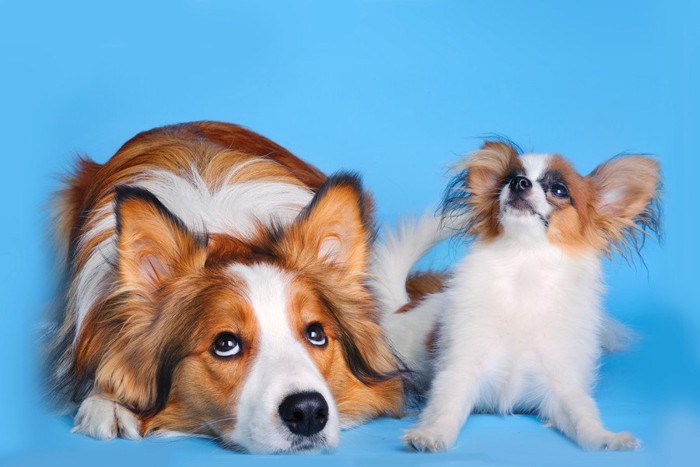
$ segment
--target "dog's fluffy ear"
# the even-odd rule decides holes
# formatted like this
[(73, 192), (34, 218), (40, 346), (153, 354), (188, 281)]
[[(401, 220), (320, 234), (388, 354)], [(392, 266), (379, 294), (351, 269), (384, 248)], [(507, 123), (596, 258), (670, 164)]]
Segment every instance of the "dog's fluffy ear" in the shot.
[(124, 187), (116, 187), (116, 206), (118, 241), (118, 271), (122, 284), (149, 297), (166, 281), (186, 270), (202, 267), (206, 259), (206, 238), (189, 232), (182, 222), (175, 216), (154, 196), (149, 192), (140, 188)]
[(297, 266), (302, 268), (314, 265), (320, 265), (336, 267), (351, 273), (364, 273), (367, 269), (370, 244), (374, 234), (371, 215), (370, 202), (364, 193), (359, 178), (352, 174), (342, 173), (329, 178), (310, 203), (300, 214), (294, 223), (283, 232), (282, 244), (286, 256)]
[(443, 217), (447, 225), (456, 227), (466, 237), (477, 236), (484, 238), (490, 238), (500, 234), (500, 225), (498, 221), (499, 206), (498, 201), (500, 190), (505, 179), (520, 167), (518, 158), (519, 150), (514, 144), (504, 141), (486, 141), (481, 148), (468, 156), (454, 167), (456, 174), (448, 185), (441, 208)]
[(498, 141), (486, 141), (479, 150), (473, 153), (465, 162), (462, 167), (468, 170), (468, 177), (467, 186), (472, 195), (491, 195), (496, 191), (500, 190), (502, 181), (513, 169), (517, 161), (518, 153), (515, 147), (509, 143)]
[(648, 157), (635, 155), (614, 158), (598, 166), (588, 177), (593, 185), (595, 194), (594, 207), (597, 214), (596, 225), (600, 235), (615, 249), (623, 253), (636, 243), (639, 230), (647, 230), (659, 234), (660, 225), (659, 212), (660, 169), (657, 161)]
[(168, 397), (172, 373), (183, 355), (181, 346), (167, 345), (176, 341), (176, 337), (191, 331), (184, 321), (177, 326), (173, 326), (159, 299), (159, 290), (170, 281), (175, 280), (186, 271), (196, 271), (204, 265), (206, 258), (206, 239), (193, 234), (149, 192), (138, 188), (118, 187), (116, 195), (117, 237), (118, 258), (115, 266), (118, 282), (115, 292), (87, 316), (75, 352), (75, 372), (78, 386), (95, 385), (96, 389), (141, 413), (155, 412), (164, 405)]

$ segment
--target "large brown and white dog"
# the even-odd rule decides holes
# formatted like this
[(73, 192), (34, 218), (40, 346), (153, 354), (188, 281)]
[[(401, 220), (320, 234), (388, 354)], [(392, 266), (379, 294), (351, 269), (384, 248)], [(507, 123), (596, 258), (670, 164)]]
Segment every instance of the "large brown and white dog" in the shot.
[(284, 452), (331, 449), (339, 443), (339, 429), (381, 415), (400, 415), (403, 407), (403, 387), (395, 359), (375, 318), (375, 305), (365, 284), (373, 232), (369, 201), (356, 176), (342, 174), (328, 178), (275, 143), (235, 125), (213, 122), (200, 122), (158, 128), (133, 137), (104, 166), (83, 158), (58, 198), (57, 224), (59, 239), (66, 251), (68, 282), (64, 317), (57, 340), (55, 376), (59, 389), (79, 404), (74, 430), (98, 438), (136, 438), (152, 434), (187, 433), (212, 437), (229, 447), (255, 452)]

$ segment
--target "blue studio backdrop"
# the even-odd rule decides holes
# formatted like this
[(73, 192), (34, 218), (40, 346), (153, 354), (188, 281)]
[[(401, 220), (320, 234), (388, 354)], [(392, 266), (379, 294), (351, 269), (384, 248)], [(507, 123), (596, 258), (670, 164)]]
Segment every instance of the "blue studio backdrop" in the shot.
[[(699, 129), (700, 1), (396, 1), (214, 1), (202, 0), (97, 2), (0, 0), (0, 149), (2, 181), (0, 368), (0, 465), (249, 465), (253, 464), (424, 465), (439, 463), (481, 465), (696, 465), (700, 428), (700, 322), (697, 185), (700, 168), (696, 139)], [(664, 241), (648, 241), (643, 251), (646, 265), (615, 259), (606, 265), (608, 291), (606, 302), (612, 314), (636, 329), (639, 338), (631, 351), (605, 357), (596, 394), (605, 423), (612, 429), (633, 431), (644, 443), (642, 450), (630, 453), (586, 453), (533, 417), (477, 415), (470, 419), (453, 450), (443, 454), (416, 454), (405, 451), (399, 438), (415, 419), (383, 419), (344, 432), (338, 451), (321, 456), (248, 456), (224, 450), (210, 440), (194, 439), (99, 442), (70, 432), (71, 418), (51, 413), (42, 397), (39, 355), (46, 343), (42, 328), (56, 290), (59, 274), (54, 266), (47, 207), (50, 195), (78, 152), (103, 162), (138, 131), (166, 124), (203, 119), (237, 122), (263, 134), (329, 173), (341, 169), (357, 170), (376, 199), (378, 221), (391, 226), (401, 216), (435, 208), (447, 181), (446, 168), (462, 154), (476, 148), (484, 134), (505, 134), (528, 150), (563, 153), (585, 174), (606, 158), (622, 152), (652, 153), (661, 161), (664, 173)], [(463, 252), (455, 245), (443, 247), (424, 264), (448, 268)]]

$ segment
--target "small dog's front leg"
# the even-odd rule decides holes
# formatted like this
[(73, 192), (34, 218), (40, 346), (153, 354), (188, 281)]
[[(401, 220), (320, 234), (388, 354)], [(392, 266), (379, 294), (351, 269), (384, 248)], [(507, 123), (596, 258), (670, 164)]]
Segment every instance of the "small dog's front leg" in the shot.
[(118, 436), (127, 439), (140, 439), (140, 421), (135, 414), (123, 406), (113, 401), (103, 397), (93, 392), (82, 402), (75, 417), (73, 432), (80, 433), (102, 440), (109, 440)]
[(435, 377), (430, 393), (428, 403), (421, 413), (418, 425), (411, 429), (407, 430), (403, 438), (404, 442), (414, 450), (422, 452), (434, 452), (445, 451), (452, 447), (467, 417), (473, 408), (478, 389), (478, 381), (457, 368), (443, 369)]
[(634, 450), (640, 447), (640, 442), (629, 432), (614, 433), (606, 430), (602, 424), (595, 401), (589, 393), (583, 389), (570, 387), (565, 389), (559, 388), (551, 394), (548, 406), (541, 414), (548, 417), (554, 426), (586, 450), (613, 450), (617, 451)]

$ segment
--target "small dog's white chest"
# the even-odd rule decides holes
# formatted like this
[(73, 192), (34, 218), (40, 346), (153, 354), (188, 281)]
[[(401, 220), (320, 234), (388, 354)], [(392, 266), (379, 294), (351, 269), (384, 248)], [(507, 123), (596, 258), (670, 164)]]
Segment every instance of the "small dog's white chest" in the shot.
[(536, 407), (544, 397), (546, 382), (552, 380), (552, 374), (558, 368), (575, 366), (596, 356), (599, 315), (598, 291), (599, 277), (597, 265), (581, 266), (580, 262), (573, 263), (556, 251), (543, 251), (541, 255), (504, 255), (502, 251), (492, 255), (487, 250), (475, 254), (468, 260), (456, 278), (450, 293), (451, 308), (443, 324), (451, 329), (445, 331), (461, 342), (465, 360), (478, 366), (482, 383), (477, 405), (478, 409), (505, 412)]

